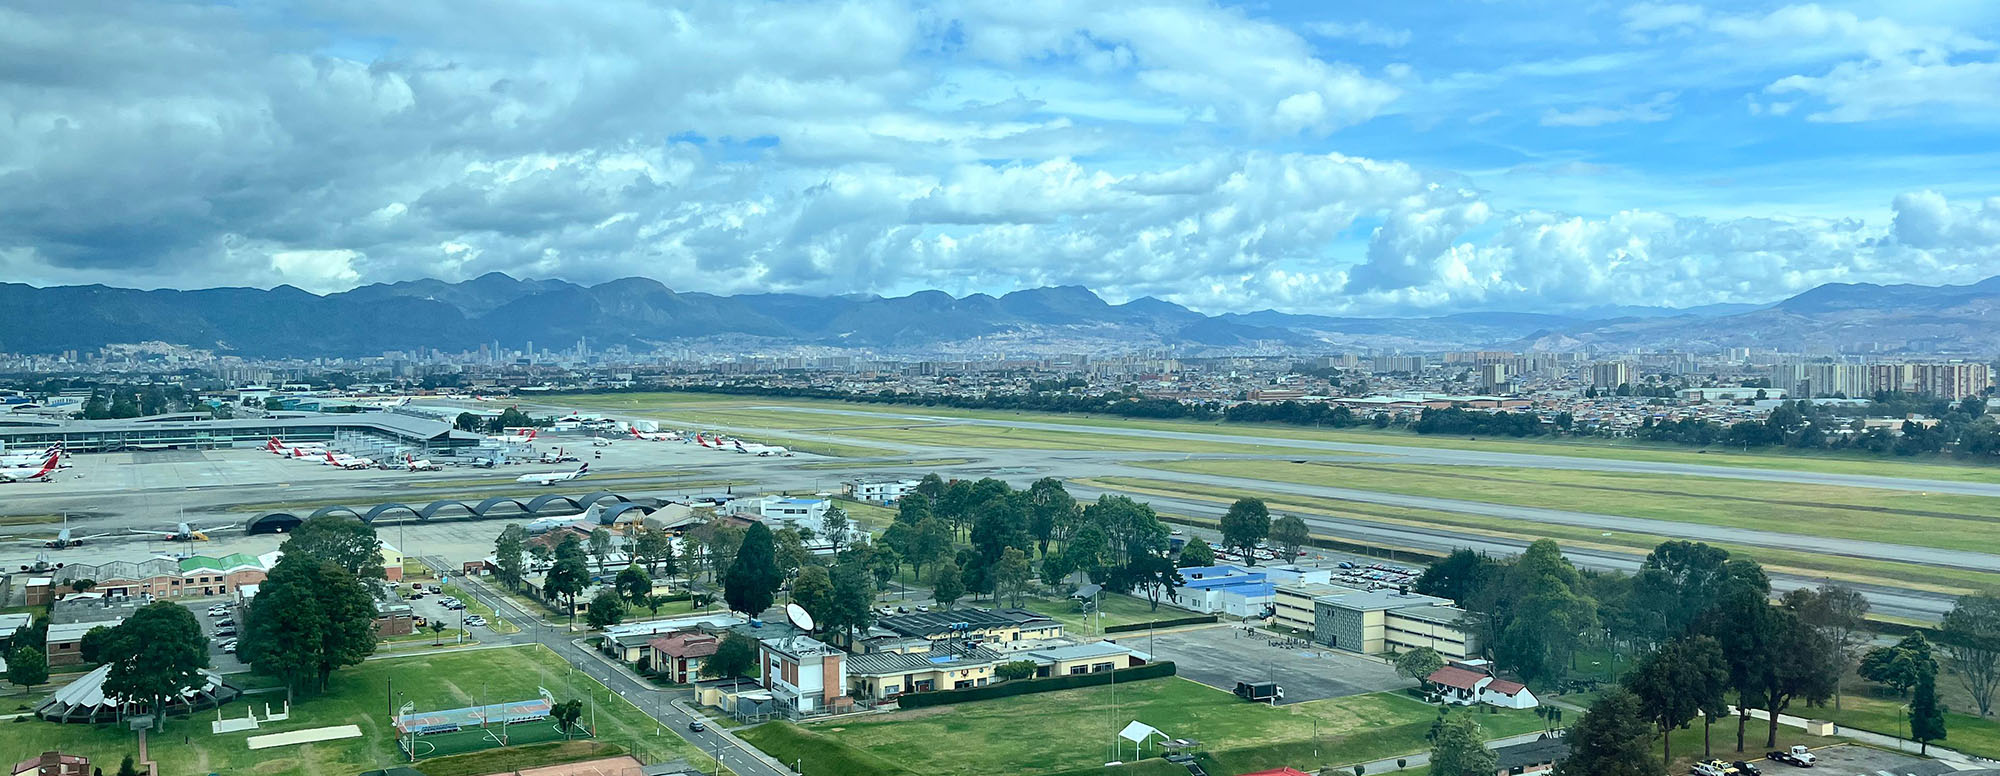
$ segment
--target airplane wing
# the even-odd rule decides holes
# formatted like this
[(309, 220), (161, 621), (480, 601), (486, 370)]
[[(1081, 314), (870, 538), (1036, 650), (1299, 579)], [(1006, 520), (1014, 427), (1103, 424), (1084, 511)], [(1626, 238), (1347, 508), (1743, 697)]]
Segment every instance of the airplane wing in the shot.
[(170, 537), (178, 536), (179, 534), (173, 531), (163, 531), (140, 529), (126, 529), (132, 533)]

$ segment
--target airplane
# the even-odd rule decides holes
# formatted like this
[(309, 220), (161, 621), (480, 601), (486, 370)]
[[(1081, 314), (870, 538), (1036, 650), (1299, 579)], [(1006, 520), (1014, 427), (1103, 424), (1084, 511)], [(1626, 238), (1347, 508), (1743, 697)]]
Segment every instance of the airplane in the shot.
[(575, 470), (570, 472), (554, 472), (522, 475), (516, 479), (516, 483), (531, 483), (545, 486), (581, 478), (588, 474), (588, 463), (584, 463)]
[(375, 462), (371, 459), (337, 454), (331, 451), (325, 451), (324, 463), (344, 469), (353, 470), (365, 469), (373, 467)]
[(734, 449), (738, 452), (752, 454), (762, 457), (787, 456), (793, 455), (790, 450), (781, 446), (775, 446), (752, 443), (747, 444), (739, 440), (733, 440)]
[(611, 440), (600, 437), (593, 437), (591, 443), (592, 447), (608, 447), (613, 445)]
[(205, 529), (196, 528), (185, 522), (178, 522), (173, 531), (155, 531), (140, 529), (127, 529), (133, 533), (149, 535), (160, 537), (168, 541), (209, 541), (209, 533), (236, 527), (236, 525), (218, 526)]
[(108, 533), (83, 536), (74, 535), (71, 529), (64, 526), (54, 538), (21, 538), (8, 540), (12, 542), (33, 543), (40, 543), (43, 547), (51, 549), (62, 549), (81, 546), (87, 541), (115, 535)]
[(406, 453), (404, 465), (408, 471), (440, 471), (442, 467), (426, 459), (415, 459), (410, 455)]
[(0, 466), (10, 467), (19, 466), (33, 466), (46, 460), (50, 455), (62, 455), (65, 451), (61, 442), (56, 442), (38, 451), (11, 453), (0, 453)]
[(39, 466), (27, 466), (0, 468), (0, 482), (10, 482), (49, 481), (52, 474), (58, 467), (60, 455), (52, 451)]
[(629, 433), (636, 439), (644, 441), (679, 441), (679, 435), (673, 432), (646, 432), (638, 430), (636, 427), (628, 427)]
[(313, 456), (323, 451), (326, 447), (321, 443), (313, 443), (290, 446), (285, 445), (274, 436), (267, 441), (266, 450), (278, 455), (290, 457), (298, 457)]
[(532, 443), (538, 435), (538, 429), (530, 428), (508, 428), (504, 434), (488, 437), (492, 440), (509, 443)]

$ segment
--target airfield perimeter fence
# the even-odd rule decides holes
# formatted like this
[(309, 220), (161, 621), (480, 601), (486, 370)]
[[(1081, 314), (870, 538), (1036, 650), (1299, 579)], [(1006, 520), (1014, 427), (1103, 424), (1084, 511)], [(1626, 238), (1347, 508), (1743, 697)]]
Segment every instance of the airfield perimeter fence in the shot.
[(1176, 675), (1177, 669), (1173, 661), (1162, 661), (1134, 667), (1105, 672), (1074, 674), (1033, 679), (1021, 679), (967, 689), (939, 690), (902, 695), (897, 700), (901, 708), (910, 709), (1100, 685), (1107, 685)]

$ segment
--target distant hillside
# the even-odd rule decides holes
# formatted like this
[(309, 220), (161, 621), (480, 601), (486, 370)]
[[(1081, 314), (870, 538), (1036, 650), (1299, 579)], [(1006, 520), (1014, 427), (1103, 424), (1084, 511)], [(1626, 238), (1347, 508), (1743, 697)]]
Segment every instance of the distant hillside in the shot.
[(371, 285), (321, 297), (292, 287), (146, 291), (95, 286), (52, 287), (0, 284), (0, 352), (45, 353), (155, 340), (250, 357), (370, 355), (429, 346), (455, 352), (497, 340), (510, 349), (530, 341), (561, 348), (584, 336), (599, 347), (620, 344), (644, 351), (666, 343), (735, 341), (937, 352), (992, 349), (1101, 352), (1168, 346), (1202, 349), (1275, 346), (1306, 352), (1362, 348), (1425, 350), (1468, 348), (1705, 347), (1795, 345), (1838, 348), (1866, 342), (1930, 350), (2000, 350), (2000, 277), (1965, 287), (1827, 285), (1770, 306), (1716, 305), (1688, 310), (1606, 306), (1570, 315), (1504, 312), (1471, 312), (1420, 318), (1337, 317), (1272, 311), (1208, 316), (1150, 296), (1114, 306), (1078, 285), (957, 298), (934, 290), (904, 296), (761, 294), (734, 296), (677, 292), (651, 279), (628, 278), (587, 286), (556, 280), (521, 280), (493, 272), (458, 284), (431, 279)]

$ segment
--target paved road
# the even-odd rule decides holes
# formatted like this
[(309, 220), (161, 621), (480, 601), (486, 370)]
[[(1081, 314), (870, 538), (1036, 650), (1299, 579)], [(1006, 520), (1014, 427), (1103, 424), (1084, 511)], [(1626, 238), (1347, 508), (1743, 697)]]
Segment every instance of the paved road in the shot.
[[(559, 625), (544, 624), (541, 618), (516, 606), (511, 600), (490, 590), (480, 579), (460, 577), (455, 583), (505, 618), (524, 627), (521, 632), (503, 638), (511, 644), (541, 643), (584, 673), (601, 682), (695, 748), (716, 759), (739, 776), (795, 776), (793, 772), (713, 723), (701, 732), (690, 731), (688, 725), (693, 719), (709, 719), (691, 710), (683, 693), (661, 689), (640, 679), (605, 656), (576, 642), (576, 636)], [(427, 557), (426, 561), (439, 568), (453, 568), (443, 558)]]
[(913, 423), (958, 424), (1206, 442), (1216, 442), (1287, 447), (1328, 452), (1360, 453), (1393, 458), (1400, 462), (1468, 466), (1503, 466), (1702, 476), (1724, 478), (2000, 497), (2000, 484), (1866, 475), (1844, 474), (1586, 457), (1589, 448), (1578, 448), (1578, 455), (1532, 454), (1295, 439), (1215, 433), (1090, 426), (1034, 421), (1019, 421), (885, 413), (825, 408), (763, 407), (767, 409), (867, 417)]

